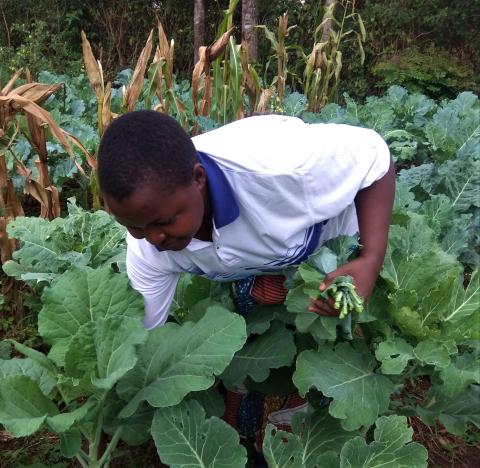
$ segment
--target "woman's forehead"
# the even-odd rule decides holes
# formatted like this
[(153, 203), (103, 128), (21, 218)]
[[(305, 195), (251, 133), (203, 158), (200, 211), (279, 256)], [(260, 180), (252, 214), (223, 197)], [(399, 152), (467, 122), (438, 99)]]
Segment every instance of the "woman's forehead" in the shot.
[(135, 226), (144, 226), (156, 222), (166, 221), (173, 216), (184, 205), (189, 203), (188, 188), (180, 188), (174, 191), (167, 191), (152, 187), (148, 184), (136, 190), (128, 197), (120, 201), (107, 196), (106, 201), (112, 213), (120, 224)]

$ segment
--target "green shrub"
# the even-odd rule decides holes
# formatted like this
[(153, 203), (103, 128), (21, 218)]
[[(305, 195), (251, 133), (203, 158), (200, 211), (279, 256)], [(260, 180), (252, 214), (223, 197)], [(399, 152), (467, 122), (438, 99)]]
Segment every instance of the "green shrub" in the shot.
[(0, 46), (0, 61), (3, 65), (7, 74), (10, 74), (16, 70), (23, 67), (28, 67), (35, 78), (41, 70), (51, 70), (75, 75), (79, 73), (81, 68), (82, 60), (81, 56), (79, 52), (74, 53), (65, 42), (61, 34), (53, 34), (48, 30), (48, 26), (46, 22), (39, 20), (34, 23), (30, 26), (22, 23), (14, 23), (12, 26), (12, 32), (20, 38), (20, 45), (16, 46)]
[(414, 46), (393, 54), (377, 62), (373, 69), (373, 75), (380, 79), (376, 84), (377, 88), (385, 89), (394, 84), (403, 86), (410, 91), (425, 94), (433, 98), (454, 97), (460, 92), (466, 90), (478, 91), (480, 84), (476, 78), (472, 65), (465, 63), (449, 52), (431, 46), (423, 51)]

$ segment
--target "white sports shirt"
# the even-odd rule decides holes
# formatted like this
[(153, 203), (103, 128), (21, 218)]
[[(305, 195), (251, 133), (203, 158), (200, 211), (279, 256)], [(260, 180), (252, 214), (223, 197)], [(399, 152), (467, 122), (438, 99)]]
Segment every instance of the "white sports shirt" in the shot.
[(369, 186), (387, 172), (390, 162), (389, 148), (378, 134), (371, 130), (346, 125), (330, 124), (307, 124), (297, 118), (274, 115), (245, 118), (191, 139), (206, 170), (212, 205), (214, 226), (212, 243), (194, 239), (183, 251), (161, 251), (144, 239), (139, 240), (127, 235), (127, 270), (132, 286), (143, 295), (146, 308), (145, 327), (151, 329), (166, 322), (179, 276), (182, 272), (189, 272), (222, 281), (229, 281), (251, 275), (277, 271), (304, 260), (325, 241), (341, 234), (353, 234), (359, 230), (353, 201), (358, 191)]

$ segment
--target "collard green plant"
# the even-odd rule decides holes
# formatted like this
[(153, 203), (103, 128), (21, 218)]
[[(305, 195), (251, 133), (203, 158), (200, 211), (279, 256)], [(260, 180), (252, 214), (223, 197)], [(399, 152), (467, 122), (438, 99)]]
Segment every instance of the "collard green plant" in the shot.
[(76, 205), (75, 199), (70, 199), (68, 204), (69, 216), (65, 218), (57, 218), (50, 222), (41, 218), (29, 217), (19, 217), (9, 223), (8, 232), (11, 237), (19, 240), (20, 248), (14, 254), (14, 259), (4, 264), (3, 269), (6, 274), (25, 281), (32, 285), (43, 282), (48, 283), (57, 276), (74, 266), (90, 266), (94, 268), (104, 265), (116, 265), (119, 269), (124, 270), (126, 248), (125, 243), (125, 228), (114, 221), (110, 215), (103, 211), (89, 212), (84, 210)]

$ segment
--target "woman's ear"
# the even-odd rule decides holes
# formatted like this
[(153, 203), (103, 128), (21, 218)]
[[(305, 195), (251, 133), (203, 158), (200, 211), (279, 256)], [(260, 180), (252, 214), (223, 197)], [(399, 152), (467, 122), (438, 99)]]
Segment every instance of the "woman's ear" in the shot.
[(200, 163), (195, 163), (194, 167), (193, 168), (193, 181), (200, 191), (203, 191), (206, 185), (206, 172), (204, 166)]

